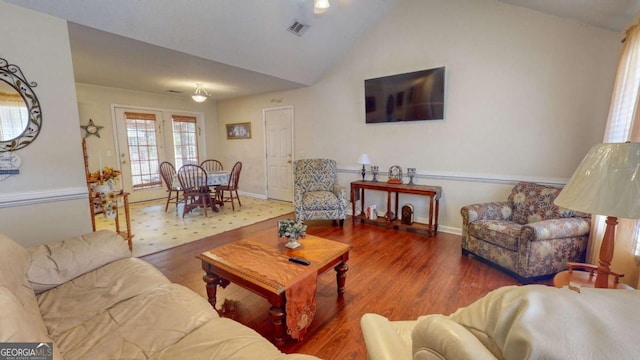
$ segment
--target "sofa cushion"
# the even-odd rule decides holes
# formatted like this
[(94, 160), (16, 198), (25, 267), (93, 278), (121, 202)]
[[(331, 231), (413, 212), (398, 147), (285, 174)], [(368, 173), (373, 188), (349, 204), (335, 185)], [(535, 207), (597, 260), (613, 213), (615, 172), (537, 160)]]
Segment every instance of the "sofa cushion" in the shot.
[(102, 313), (118, 304), (145, 293), (160, 285), (166, 285), (170, 283), (168, 279), (153, 266), (137, 258), (125, 258), (100, 267), (37, 296), (43, 319), (52, 337), (56, 338), (65, 332)]
[(472, 222), (469, 226), (469, 234), (474, 237), (512, 251), (517, 251), (520, 236), (523, 225), (509, 221), (495, 220), (479, 220)]
[[(186, 336), (210, 321), (218, 318), (217, 314), (206, 300), (187, 288), (177, 284), (165, 284), (156, 286), (140, 295), (126, 299), (117, 303), (92, 317), (84, 319), (76, 326), (56, 334), (55, 339), (66, 359), (146, 359), (180, 341)], [(182, 353), (190, 359), (192, 354)]]
[(312, 359), (317, 359), (316, 357), (300, 354), (292, 354), (284, 355), (272, 344), (255, 331), (235, 321), (223, 317), (209, 321), (186, 336), (174, 345), (165, 349), (150, 358), (156, 360), (171, 360), (184, 358), (187, 353), (189, 359), (226, 360), (230, 359), (237, 360), (252, 360), (256, 359), (267, 360), (277, 359), (281, 360)]
[[(0, 319), (0, 342), (4, 343), (9, 342), (23, 342), (52, 343), (53, 339), (48, 336), (46, 328), (38, 311), (33, 311), (34, 309), (24, 305), (7, 287), (0, 287)], [(53, 344), (53, 355), (55, 360), (62, 360), (62, 356), (59, 351), (57, 344)], [(34, 304), (36, 304), (34, 296)]]
[(0, 285), (8, 288), (10, 292), (21, 298), (21, 294), (17, 292), (24, 293), (23, 288), (28, 284), (26, 275), (29, 264), (29, 254), (25, 248), (5, 235), (0, 234)]
[(520, 359), (635, 359), (640, 351), (640, 344), (637, 340), (637, 325), (640, 321), (640, 313), (637, 309), (640, 298), (640, 292), (636, 291), (582, 288), (580, 293), (564, 288), (557, 288), (541, 285), (529, 285), (525, 286), (509, 286), (496, 289), (472, 304), (453, 313), (450, 318), (468, 329), (490, 350), (499, 358)]
[(338, 199), (335, 194), (329, 191), (315, 191), (311, 192), (304, 193), (302, 202), (304, 210), (319, 210), (334, 209), (339, 208)]
[[(560, 217), (560, 208), (553, 203), (553, 202), (562, 189), (559, 188), (526, 182), (517, 182), (507, 200), (512, 204), (513, 211), (512, 214), (512, 221), (522, 224), (530, 223), (548, 219)], [(564, 217), (570, 217), (571, 214), (564, 214)]]
[(131, 256), (126, 242), (114, 231), (102, 230), (51, 244), (45, 244), (28, 248), (31, 260), (28, 272), (28, 279), (33, 289), (37, 293), (47, 290), (113, 261)]
[[(47, 329), (43, 321), (34, 292), (29, 286), (26, 274), (29, 263), (29, 254), (25, 248), (5, 235), (0, 234), (0, 342), (54, 342), (48, 335)], [(63, 359), (54, 344), (54, 355), (56, 360)]]

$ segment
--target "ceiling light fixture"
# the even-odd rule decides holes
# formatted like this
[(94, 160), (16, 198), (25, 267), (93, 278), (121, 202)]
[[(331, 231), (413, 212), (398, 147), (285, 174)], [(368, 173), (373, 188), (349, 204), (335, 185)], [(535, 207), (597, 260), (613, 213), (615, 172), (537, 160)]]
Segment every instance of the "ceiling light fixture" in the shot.
[(317, 14), (321, 14), (325, 12), (330, 6), (329, 0), (314, 0), (314, 13)]
[(207, 91), (203, 89), (201, 84), (196, 84), (196, 88), (195, 92), (192, 96), (192, 99), (196, 102), (200, 103), (205, 101), (210, 95)]

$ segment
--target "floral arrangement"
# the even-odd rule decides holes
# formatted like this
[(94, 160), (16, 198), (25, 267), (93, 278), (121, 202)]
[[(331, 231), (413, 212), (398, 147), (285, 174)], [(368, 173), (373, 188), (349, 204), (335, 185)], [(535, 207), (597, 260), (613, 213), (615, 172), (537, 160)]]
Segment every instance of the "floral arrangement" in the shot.
[(287, 236), (291, 239), (296, 239), (303, 238), (306, 234), (307, 225), (304, 224), (302, 220), (294, 220), (288, 219), (286, 220), (278, 221), (278, 233), (279, 237)]
[(121, 173), (120, 171), (107, 166), (102, 169), (95, 172), (90, 173), (88, 180), (91, 183), (102, 183), (106, 181), (115, 180), (119, 177)]

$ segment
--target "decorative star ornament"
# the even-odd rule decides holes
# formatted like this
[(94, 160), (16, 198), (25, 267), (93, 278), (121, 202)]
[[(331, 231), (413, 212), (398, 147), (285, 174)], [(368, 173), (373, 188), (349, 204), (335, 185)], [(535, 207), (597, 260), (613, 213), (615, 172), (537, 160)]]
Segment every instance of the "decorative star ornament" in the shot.
[(105, 127), (101, 126), (95, 125), (92, 119), (90, 119), (88, 124), (86, 125), (81, 125), (80, 127), (85, 130), (85, 134), (84, 138), (85, 138), (91, 135), (96, 135), (99, 139), (100, 137), (99, 131)]

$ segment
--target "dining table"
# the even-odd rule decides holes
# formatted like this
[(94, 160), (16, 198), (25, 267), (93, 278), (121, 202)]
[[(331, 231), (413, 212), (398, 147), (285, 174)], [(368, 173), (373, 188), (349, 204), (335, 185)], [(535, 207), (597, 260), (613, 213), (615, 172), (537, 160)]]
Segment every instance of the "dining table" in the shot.
[[(212, 187), (219, 185), (223, 185), (228, 184), (231, 173), (228, 171), (212, 171), (207, 173), (207, 186)], [(215, 213), (219, 211), (217, 205), (223, 205), (223, 201), (213, 196), (212, 201), (209, 205)], [(175, 188), (181, 188), (181, 186), (177, 174), (174, 174), (172, 181), (172, 186)]]
[[(231, 173), (228, 171), (213, 171), (207, 173), (207, 185), (211, 187), (212, 186), (223, 185), (228, 184), (230, 175)], [(172, 186), (175, 188), (181, 188), (180, 183), (177, 174), (174, 174), (172, 181)]]

